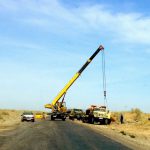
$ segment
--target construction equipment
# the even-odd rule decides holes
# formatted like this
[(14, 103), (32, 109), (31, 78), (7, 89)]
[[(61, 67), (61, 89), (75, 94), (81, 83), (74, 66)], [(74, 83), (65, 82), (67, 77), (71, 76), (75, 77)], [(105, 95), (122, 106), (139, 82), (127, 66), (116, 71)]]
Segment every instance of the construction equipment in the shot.
[(104, 100), (104, 105), (102, 106), (91, 105), (91, 107), (86, 110), (85, 114), (82, 115), (82, 122), (91, 123), (91, 124), (95, 123), (106, 124), (106, 125), (111, 123), (111, 114), (109, 110), (108, 109), (107, 105), (106, 90), (106, 82), (105, 67), (105, 57), (104, 52), (103, 50), (102, 57), (102, 70), (103, 76), (102, 74), (103, 78), (103, 84)]
[[(85, 63), (81, 68), (71, 79), (65, 86), (58, 94), (54, 99), (51, 104), (46, 104), (45, 107), (46, 108), (52, 109), (51, 118), (51, 120), (57, 119), (55, 118), (61, 119), (65, 121), (66, 117), (66, 108), (64, 100), (65, 96), (67, 91), (71, 86), (79, 77), (81, 74), (85, 69), (91, 62), (100, 51), (104, 50), (104, 48), (101, 44), (98, 48), (93, 54)], [(61, 99), (62, 97), (62, 101), (61, 102), (57, 102)]]
[(95, 124), (93, 123), (97, 122), (96, 123), (104, 124), (106, 125), (111, 123), (111, 112), (110, 114), (109, 110), (107, 110), (106, 106), (99, 106), (91, 105), (91, 107), (86, 110), (86, 112), (82, 117), (82, 122), (87, 123)]
[(83, 111), (82, 109), (77, 109), (73, 108), (75, 109), (71, 109), (71, 111), (69, 115), (69, 119), (71, 120), (78, 119), (76, 120), (81, 120), (82, 119)]

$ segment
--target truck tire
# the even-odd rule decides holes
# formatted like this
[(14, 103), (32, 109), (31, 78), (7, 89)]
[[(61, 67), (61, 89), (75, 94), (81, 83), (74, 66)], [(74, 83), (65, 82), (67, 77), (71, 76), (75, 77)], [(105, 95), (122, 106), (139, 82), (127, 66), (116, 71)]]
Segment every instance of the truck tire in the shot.
[(66, 119), (67, 118), (62, 118), (62, 121), (65, 121)]
[(89, 123), (94, 124), (94, 117), (91, 117), (90, 121), (91, 119), (91, 122)]
[(82, 117), (82, 122), (85, 123), (85, 119), (83, 118)]
[(108, 119), (108, 124), (112, 123), (111, 122), (111, 119)]
[(105, 117), (104, 124), (107, 125), (109, 124), (109, 120), (106, 118)]
[(76, 116), (77, 120), (81, 120), (81, 119), (80, 115), (78, 115)]
[(54, 120), (53, 116), (51, 116), (51, 120)]
[(69, 119), (73, 121), (74, 119), (74, 117), (73, 116), (69, 116)]

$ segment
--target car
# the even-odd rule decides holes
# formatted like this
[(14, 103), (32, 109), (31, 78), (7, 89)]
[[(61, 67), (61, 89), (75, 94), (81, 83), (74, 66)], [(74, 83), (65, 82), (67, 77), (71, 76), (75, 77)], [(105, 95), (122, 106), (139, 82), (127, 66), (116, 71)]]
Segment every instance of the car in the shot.
[(31, 112), (23, 112), (23, 114), (21, 116), (21, 120), (22, 122), (27, 121), (29, 121), (34, 122), (35, 120), (34, 114)]

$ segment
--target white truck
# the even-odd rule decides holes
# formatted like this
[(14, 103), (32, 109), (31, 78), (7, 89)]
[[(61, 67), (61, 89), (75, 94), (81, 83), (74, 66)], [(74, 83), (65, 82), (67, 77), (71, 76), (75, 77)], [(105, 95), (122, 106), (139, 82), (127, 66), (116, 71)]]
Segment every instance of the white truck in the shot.
[(110, 114), (109, 110), (107, 110), (106, 106), (98, 106), (100, 107), (93, 105), (91, 105), (91, 107), (87, 109), (85, 113), (82, 117), (82, 122), (87, 123), (95, 124), (93, 123), (98, 122), (101, 124), (105, 124), (106, 125), (111, 123), (111, 112)]

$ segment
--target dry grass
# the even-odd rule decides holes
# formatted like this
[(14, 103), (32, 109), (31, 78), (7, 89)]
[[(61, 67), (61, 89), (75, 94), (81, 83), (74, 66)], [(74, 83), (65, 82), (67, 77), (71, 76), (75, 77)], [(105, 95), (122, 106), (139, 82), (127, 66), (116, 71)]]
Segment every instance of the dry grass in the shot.
[(142, 114), (143, 114), (141, 110), (137, 108), (133, 109), (131, 109), (131, 113), (134, 114), (134, 121), (141, 121), (142, 119)]
[[(108, 127), (110, 128), (116, 132), (120, 133), (122, 135), (140, 143), (144, 145), (146, 145), (150, 147), (150, 120), (147, 119), (150, 117), (150, 114), (143, 113), (140, 109), (136, 108), (135, 109), (131, 109), (131, 111), (125, 112), (114, 112), (113, 111), (112, 116), (115, 121)], [(119, 118), (121, 113), (123, 114), (124, 118), (124, 122), (125, 123), (121, 124)]]
[[(128, 144), (132, 147), (136, 147), (132, 149), (150, 150), (150, 120), (147, 119), (150, 118), (150, 114), (143, 113), (140, 109), (135, 108), (130, 111), (118, 112), (112, 112), (112, 118), (113, 120), (111, 124), (106, 126), (107, 125), (100, 125), (84, 124), (81, 122), (78, 121), (76, 122), (84, 126), (87, 126), (97, 131), (99, 131), (105, 135), (105, 133), (108, 137), (112, 137), (113, 139), (117, 139), (117, 141), (122, 141), (123, 145), (124, 143), (125, 142), (128, 146)], [(124, 122), (122, 125), (120, 122), (120, 115), (123, 114), (124, 118)]]
[(0, 110), (0, 129), (2, 125), (3, 127), (6, 126), (11, 126), (18, 123), (20, 120), (20, 116), (23, 111), (19, 111), (18, 109), (18, 111), (12, 110)]
[[(0, 130), (2, 126), (3, 127), (12, 126), (19, 123), (20, 123), (21, 118), (21, 114), (26, 110), (7, 110), (4, 109), (0, 110)], [(35, 114), (37, 112), (41, 112), (39, 111), (31, 111)]]
[(0, 120), (3, 120), (3, 117), (0, 113)]

